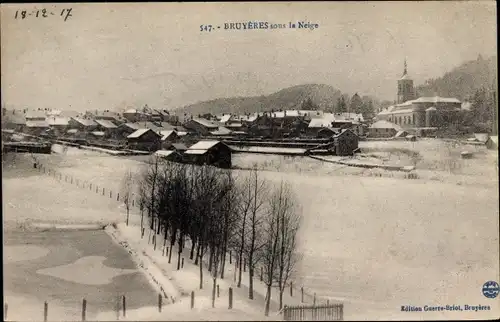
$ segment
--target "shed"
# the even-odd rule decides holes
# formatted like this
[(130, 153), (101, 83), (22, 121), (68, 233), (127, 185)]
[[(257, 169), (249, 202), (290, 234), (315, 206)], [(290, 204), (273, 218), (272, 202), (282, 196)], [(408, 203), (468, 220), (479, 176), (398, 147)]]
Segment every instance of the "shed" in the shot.
[(490, 136), (487, 141), (486, 144), (487, 149), (497, 150), (498, 148), (498, 136)]
[(161, 145), (161, 135), (158, 133), (150, 129), (139, 129), (127, 136), (127, 144), (129, 148), (137, 150), (148, 151), (156, 151), (160, 149)]
[(230, 147), (220, 141), (201, 141), (188, 148), (188, 149), (184, 154), (184, 160), (187, 162), (197, 164), (204, 164), (211, 165), (222, 168), (231, 168), (231, 151)]
[(189, 149), (188, 148), (185, 144), (181, 143), (174, 143), (170, 145), (169, 150), (173, 150), (177, 151), (181, 153), (182, 153)]
[(178, 151), (170, 150), (159, 150), (155, 152), (155, 155), (161, 158), (169, 161), (178, 162), (182, 162), (182, 156)]
[(335, 154), (337, 155), (344, 156), (353, 155), (356, 150), (358, 149), (359, 145), (359, 138), (352, 130), (348, 129), (342, 129), (341, 132), (333, 136), (334, 140)]
[(211, 131), (216, 131), (219, 127), (219, 125), (215, 123), (205, 119), (199, 118), (193, 118), (182, 125), (187, 129), (195, 132), (200, 135), (209, 135)]
[(337, 133), (335, 129), (329, 127), (325, 127), (320, 129), (319, 129), (316, 136), (319, 138), (330, 138), (336, 134)]

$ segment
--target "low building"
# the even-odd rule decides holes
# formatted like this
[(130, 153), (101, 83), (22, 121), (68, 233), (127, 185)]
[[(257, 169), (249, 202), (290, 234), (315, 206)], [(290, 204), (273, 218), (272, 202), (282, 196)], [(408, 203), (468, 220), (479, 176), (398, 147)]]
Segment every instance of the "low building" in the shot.
[(317, 138), (330, 138), (334, 136), (339, 131), (341, 130), (337, 129), (336, 129), (328, 127), (324, 127), (320, 129), (319, 129), (316, 135)]
[(29, 120), (31, 121), (26, 121), (26, 126), (24, 132), (33, 135), (39, 135), (46, 132), (50, 129), (49, 124), (44, 120)]
[(127, 145), (129, 149), (145, 151), (158, 151), (161, 147), (161, 135), (158, 133), (150, 129), (139, 129), (128, 136), (127, 137)]
[(53, 130), (54, 135), (59, 136), (63, 136), (66, 132), (68, 128), (70, 118), (57, 116), (48, 116), (46, 120), (49, 125)]
[(341, 156), (346, 156), (353, 155), (359, 147), (359, 138), (352, 130), (348, 129), (343, 129), (338, 133), (333, 136), (333, 142), (335, 149), (335, 154)]
[(118, 126), (111, 121), (103, 119), (96, 119), (95, 122), (97, 124), (95, 130), (104, 133), (104, 137), (107, 138), (117, 138), (118, 136), (119, 131), (118, 130)]
[(369, 127), (368, 131), (369, 137), (374, 138), (387, 138), (394, 137), (398, 132), (402, 130), (402, 129), (399, 125), (383, 120), (381, 120), (374, 123)]
[(167, 149), (174, 143), (178, 142), (180, 138), (174, 130), (169, 130), (171, 131), (160, 131), (160, 135), (162, 136), (161, 140), (162, 142), (162, 147), (163, 149)]
[(2, 117), (2, 128), (6, 129), (10, 129), (18, 132), (22, 132), (25, 130), (27, 121), (23, 114), (19, 113), (16, 114), (14, 110), (14, 113), (8, 113), (3, 116)]
[(175, 162), (182, 162), (183, 158), (182, 154), (177, 151), (173, 150), (159, 150), (155, 152), (155, 155), (165, 160)]
[(82, 118), (76, 117), (71, 117), (68, 122), (68, 128), (73, 129), (77, 129), (82, 132), (86, 132), (88, 133), (93, 132), (97, 125), (93, 120), (89, 119)]
[(204, 164), (211, 165), (222, 168), (231, 168), (231, 151), (230, 147), (220, 141), (201, 141), (188, 148), (188, 149), (184, 154), (184, 161), (190, 163), (198, 164), (200, 165)]
[(211, 121), (205, 119), (199, 118), (193, 118), (184, 123), (183, 125), (186, 129), (191, 130), (197, 134), (202, 136), (206, 136), (210, 135), (210, 132), (215, 131), (219, 128), (219, 125)]

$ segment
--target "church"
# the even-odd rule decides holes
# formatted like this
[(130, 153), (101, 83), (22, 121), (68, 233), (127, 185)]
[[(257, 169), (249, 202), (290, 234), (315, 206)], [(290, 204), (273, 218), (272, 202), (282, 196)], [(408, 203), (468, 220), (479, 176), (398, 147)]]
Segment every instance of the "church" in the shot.
[(405, 60), (403, 73), (397, 84), (397, 104), (389, 107), (377, 114), (376, 119), (388, 121), (396, 124), (405, 129), (436, 129), (440, 127), (446, 127), (457, 119), (458, 114), (461, 110), (461, 101), (455, 98), (445, 98), (437, 96), (433, 97), (422, 97), (416, 98), (416, 94), (413, 81), (407, 71), (407, 65)]

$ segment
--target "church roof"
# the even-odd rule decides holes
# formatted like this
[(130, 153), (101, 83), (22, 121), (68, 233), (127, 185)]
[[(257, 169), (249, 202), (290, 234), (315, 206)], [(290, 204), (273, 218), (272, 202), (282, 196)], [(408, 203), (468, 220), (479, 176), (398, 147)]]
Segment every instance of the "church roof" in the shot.
[(402, 80), (412, 80), (412, 78), (408, 75), (410, 74), (406, 73), (399, 79)]

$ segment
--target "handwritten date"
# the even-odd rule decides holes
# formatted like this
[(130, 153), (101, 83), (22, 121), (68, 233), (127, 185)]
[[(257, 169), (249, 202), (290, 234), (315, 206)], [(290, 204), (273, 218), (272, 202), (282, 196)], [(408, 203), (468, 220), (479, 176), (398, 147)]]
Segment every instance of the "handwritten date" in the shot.
[[(18, 10), (16, 11), (14, 19), (25, 19), (29, 17), (29, 16), (33, 16), (37, 18), (46, 18), (50, 16), (54, 16), (57, 14), (55, 13), (46, 9), (42, 9), (34, 11), (36, 10), (31, 11), (23, 10), (22, 11)], [(70, 9), (61, 9), (59, 13), (58, 11), (58, 16), (63, 17), (65, 22), (70, 17), (72, 17), (72, 8), (68, 8)]]

